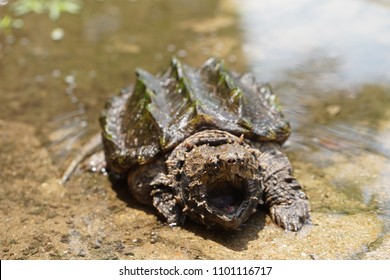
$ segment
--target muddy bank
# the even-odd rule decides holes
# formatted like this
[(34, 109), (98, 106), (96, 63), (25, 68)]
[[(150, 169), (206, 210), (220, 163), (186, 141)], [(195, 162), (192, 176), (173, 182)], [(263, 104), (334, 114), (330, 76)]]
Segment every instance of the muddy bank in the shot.
[[(121, 186), (112, 186), (107, 177), (95, 174), (77, 174), (65, 187), (56, 183), (59, 175), (57, 167), (53, 165), (49, 154), (36, 137), (36, 133), (33, 127), (22, 123), (0, 121), (0, 144), (2, 150), (0, 156), (2, 164), (0, 195), (1, 201), (0, 239), (2, 259), (344, 259), (363, 258), (376, 259), (390, 258), (388, 247), (388, 234), (383, 239), (384, 222), (365, 205), (352, 198), (345, 199), (334, 189), (330, 188), (327, 176), (312, 175), (304, 173), (304, 164), (297, 164), (297, 175), (306, 186), (312, 205), (312, 224), (297, 233), (285, 232), (273, 224), (266, 214), (260, 211), (251, 218), (242, 230), (235, 232), (208, 231), (202, 226), (189, 222), (183, 228), (171, 228), (161, 223), (151, 210), (135, 204)], [(352, 209), (344, 212), (336, 205), (343, 205), (343, 209)]]

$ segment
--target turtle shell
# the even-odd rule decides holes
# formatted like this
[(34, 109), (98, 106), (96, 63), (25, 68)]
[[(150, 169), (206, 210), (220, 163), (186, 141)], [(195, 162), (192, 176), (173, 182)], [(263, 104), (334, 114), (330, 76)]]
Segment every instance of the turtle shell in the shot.
[(253, 141), (274, 141), (282, 144), (290, 134), (290, 125), (284, 118), (276, 99), (269, 85), (257, 83), (251, 74), (238, 75), (227, 70), (221, 60), (214, 58), (210, 58), (198, 69), (192, 68), (173, 57), (170, 65), (164, 74), (155, 76), (141, 69), (135, 69), (137, 79), (134, 87), (130, 87), (108, 101), (100, 119), (104, 147), (107, 161), (110, 167), (114, 172), (123, 173), (133, 166), (145, 164), (169, 152), (185, 139), (200, 130), (215, 129), (226, 131), (238, 136), (244, 135), (246, 139)]

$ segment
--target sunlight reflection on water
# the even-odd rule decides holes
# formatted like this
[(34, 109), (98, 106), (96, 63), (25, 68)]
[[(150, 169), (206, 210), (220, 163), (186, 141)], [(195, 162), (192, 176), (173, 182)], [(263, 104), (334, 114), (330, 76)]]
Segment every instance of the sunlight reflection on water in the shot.
[(359, 85), (364, 83), (381, 82), (390, 83), (390, 20), (390, 9), (370, 1), (356, 0), (333, 0), (321, 2), (312, 0), (283, 1), (240, 1), (238, 6), (241, 13), (242, 26), (246, 41), (244, 48), (251, 58), (251, 66), (258, 75), (267, 80), (274, 80), (279, 78), (280, 74), (300, 66), (313, 56), (320, 54), (326, 59), (336, 59), (339, 66), (331, 71), (337, 71), (337, 75), (328, 80), (326, 86), (343, 84), (349, 86)]

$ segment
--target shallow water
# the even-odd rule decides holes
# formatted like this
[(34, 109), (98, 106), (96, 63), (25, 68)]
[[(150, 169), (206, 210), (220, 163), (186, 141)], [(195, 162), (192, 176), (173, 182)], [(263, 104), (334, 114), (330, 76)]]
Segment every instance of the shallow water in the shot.
[[(31, 181), (59, 191), (53, 184), (66, 154), (55, 155), (49, 144), (55, 128), (68, 126), (76, 143), (98, 131), (97, 117), (107, 98), (135, 80), (134, 67), (141, 67), (153, 73), (163, 70), (173, 55), (197, 67), (210, 56), (221, 56), (229, 67), (237, 71), (253, 71), (259, 81), (270, 83), (279, 97), (286, 115), (291, 121), (294, 133), (285, 146), (298, 175), (310, 198), (316, 228), (310, 234), (322, 238), (321, 242), (310, 239), (321, 248), (314, 255), (326, 258), (373, 258), (389, 244), (390, 196), (390, 7), (386, 1), (333, 0), (322, 3), (312, 0), (286, 1), (211, 1), (165, 0), (119, 1), (83, 1), (79, 15), (64, 14), (54, 23), (45, 15), (28, 14), (22, 17), (24, 24), (22, 28), (0, 33), (0, 115), (2, 134), (15, 139), (2, 139), (9, 145), (2, 148), (2, 155), (10, 165), (3, 167), (2, 192), (9, 201), (13, 200), (12, 188), (19, 187), (23, 168), (33, 176)], [(190, 247), (204, 257), (218, 258), (222, 246), (241, 253), (229, 257), (242, 259), (251, 255), (250, 242), (270, 238), (277, 229), (265, 230), (263, 222), (249, 228), (242, 244), (234, 239), (230, 245), (220, 237), (203, 233), (201, 228), (190, 226), (189, 233), (181, 229), (177, 234), (198, 243), (207, 238), (214, 241), (209, 252), (202, 252), (202, 247)], [(32, 154), (43, 149), (53, 161), (46, 175), (42, 173), (42, 162), (32, 160), (21, 167), (19, 160), (22, 156), (12, 144), (22, 131), (21, 126), (26, 125), (32, 129), (29, 137), (38, 137), (39, 141), (33, 145)], [(142, 247), (146, 251), (132, 250), (139, 258), (160, 258), (156, 251), (171, 243), (183, 249), (180, 253), (167, 252), (167, 258), (195, 258), (198, 253), (187, 253), (181, 241), (171, 240), (169, 229), (162, 229), (163, 247)], [(83, 213), (83, 223), (94, 227), (87, 209), (74, 206), (86, 194), (91, 200), (102, 198), (89, 188), (76, 195), (77, 188), (70, 188), (68, 206), (63, 212)], [(79, 255), (81, 239), (71, 232), (67, 253), (54, 253), (55, 258), (103, 258), (103, 254), (88, 253)], [(86, 180), (85, 185), (98, 184), (96, 192), (110, 192), (110, 184), (106, 178), (79, 174), (73, 185), (81, 184), (78, 180)], [(346, 249), (340, 245), (334, 254), (326, 251), (327, 244), (335, 242), (330, 233), (346, 237), (346, 242), (353, 250)], [(152, 213), (141, 223), (145, 229), (135, 231), (141, 235), (157, 226)], [(348, 235), (356, 222), (360, 220), (367, 235)], [(278, 245), (292, 242), (294, 237), (281, 235), (270, 243)], [(60, 26), (65, 34), (61, 40), (52, 40), (51, 32)], [(10, 242), (6, 244), (12, 249), (4, 253), (6, 258), (18, 258), (19, 247), (13, 250)], [(121, 236), (121, 227), (126, 224), (125, 216), (117, 219), (116, 236)], [(265, 252), (258, 258), (283, 258), (283, 245), (279, 255)], [(9, 4), (0, 7), (0, 18), (12, 12)], [(309, 255), (295, 248), (297, 252), (284, 258), (304, 258)], [(113, 205), (123, 211), (132, 211), (125, 204), (119, 206), (110, 200)], [(12, 228), (7, 228), (7, 240), (13, 235)], [(88, 231), (93, 237), (98, 227)], [(220, 258), (227, 258), (233, 252), (229, 251)], [(62, 213), (62, 219), (73, 219)], [(15, 222), (14, 231), (22, 224)], [(33, 259), (31, 254), (21, 255)], [(113, 258), (113, 254), (108, 254), (104, 257)], [(41, 170), (38, 175), (31, 170)], [(378, 258), (390, 258), (388, 254)]]

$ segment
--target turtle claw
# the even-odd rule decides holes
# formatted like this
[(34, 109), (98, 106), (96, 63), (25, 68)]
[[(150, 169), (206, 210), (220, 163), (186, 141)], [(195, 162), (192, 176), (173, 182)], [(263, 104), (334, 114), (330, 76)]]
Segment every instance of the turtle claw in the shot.
[(301, 229), (304, 224), (310, 220), (309, 214), (309, 206), (307, 200), (299, 199), (290, 204), (281, 204), (273, 205), (270, 209), (270, 214), (273, 221), (284, 229), (288, 231), (297, 231)]
[(157, 210), (165, 219), (168, 225), (173, 226), (171, 227), (175, 226), (180, 225), (182, 220), (180, 210), (177, 204), (176, 205), (176, 200), (173, 196), (172, 194), (165, 192), (155, 192), (153, 195), (153, 205)]

